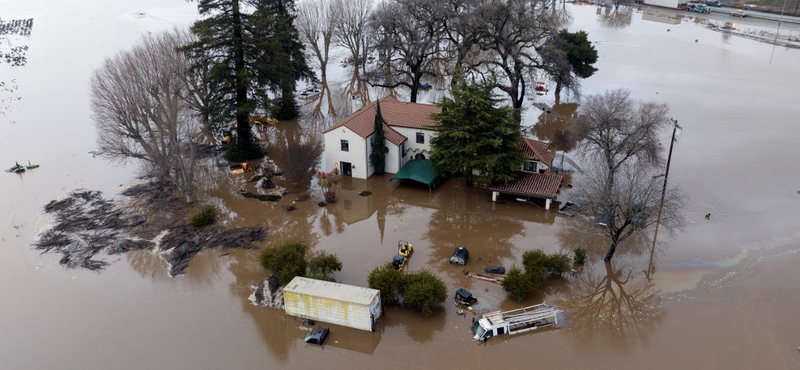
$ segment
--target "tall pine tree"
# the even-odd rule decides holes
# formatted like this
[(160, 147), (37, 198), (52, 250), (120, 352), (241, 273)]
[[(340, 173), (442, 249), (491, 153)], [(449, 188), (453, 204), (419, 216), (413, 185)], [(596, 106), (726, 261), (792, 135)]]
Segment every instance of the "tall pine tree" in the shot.
[[(219, 92), (220, 118), (225, 120), (235, 117), (237, 125), (237, 145), (242, 149), (253, 146), (250, 131), (249, 116), (257, 108), (279, 112), (282, 119), (294, 118), (298, 111), (293, 99), (297, 79), (312, 79), (313, 74), (306, 64), (293, 22), (293, 0), (198, 0), (198, 7), (203, 19), (197, 21), (190, 29), (198, 38), (184, 48), (194, 60), (194, 70), (210, 69), (207, 82), (212, 89)], [(273, 109), (276, 101), (279, 108)]]
[(515, 179), (515, 172), (519, 170), (525, 162), (525, 158), (520, 149), (521, 136), (520, 129), (514, 118), (514, 109), (507, 106), (499, 107), (501, 100), (492, 92), (494, 83), (468, 84), (462, 80), (457, 83), (453, 91), (453, 99), (445, 98), (438, 104), (441, 108), (441, 113), (433, 114), (432, 118), (438, 121), (436, 136), (431, 139), (432, 153), (430, 158), (437, 172), (445, 176), (465, 177), (470, 185), (476, 175), (486, 178), (493, 183), (507, 183)]
[(379, 175), (383, 175), (385, 171), (386, 154), (385, 149), (385, 134), (383, 125), (384, 121), (381, 114), (379, 102), (378, 100), (376, 103), (376, 111), (374, 127), (374, 136), (372, 146), (372, 150), (370, 154), (370, 163), (374, 166), (375, 170), (374, 174)]

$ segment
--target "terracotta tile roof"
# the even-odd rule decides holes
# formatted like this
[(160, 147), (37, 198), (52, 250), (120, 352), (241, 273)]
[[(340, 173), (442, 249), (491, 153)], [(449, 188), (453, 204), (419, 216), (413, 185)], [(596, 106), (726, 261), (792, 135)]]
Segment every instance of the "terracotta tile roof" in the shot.
[[(434, 105), (426, 104), (401, 102), (391, 95), (380, 99), (382, 117), (389, 126), (430, 129), (436, 125), (436, 122), (430, 118), (430, 114), (440, 112), (440, 108)], [(366, 138), (374, 132), (374, 120), (376, 112), (376, 102), (371, 102), (360, 110), (347, 117), (325, 130), (325, 133), (332, 131), (343, 126), (351, 130), (363, 138)], [(404, 136), (397, 131), (391, 130), (386, 130), (386, 139), (397, 145), (403, 142), (398, 140), (398, 136)]]
[(521, 145), (521, 151), (530, 159), (539, 161), (550, 167), (554, 158), (555, 153), (549, 150), (549, 143), (541, 141), (525, 138), (523, 138)]
[(536, 197), (539, 198), (555, 198), (562, 180), (562, 176), (552, 173), (537, 173), (520, 171), (517, 180), (505, 185), (491, 186), (488, 189), (507, 194)]
[(399, 147), (399, 146), (408, 139), (405, 136), (393, 129), (384, 122), (384, 133), (386, 140), (394, 144)]

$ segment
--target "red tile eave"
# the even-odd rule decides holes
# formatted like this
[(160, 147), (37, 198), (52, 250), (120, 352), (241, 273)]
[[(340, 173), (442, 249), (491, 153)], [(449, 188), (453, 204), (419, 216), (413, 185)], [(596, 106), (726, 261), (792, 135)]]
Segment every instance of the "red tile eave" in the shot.
[(493, 186), (488, 187), (490, 190), (512, 195), (529, 196), (539, 198), (553, 198), (557, 195), (563, 176), (550, 173), (543, 174), (530, 172), (520, 172), (517, 180), (505, 185)]

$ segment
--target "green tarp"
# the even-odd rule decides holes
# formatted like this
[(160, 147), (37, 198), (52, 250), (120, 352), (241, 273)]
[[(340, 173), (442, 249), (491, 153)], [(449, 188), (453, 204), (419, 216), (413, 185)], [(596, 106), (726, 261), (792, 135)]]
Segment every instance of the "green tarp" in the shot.
[(426, 159), (418, 159), (416, 160), (411, 160), (402, 167), (399, 172), (394, 175), (390, 180), (400, 180), (409, 179), (426, 185), (432, 188), (439, 175), (434, 171), (432, 163)]

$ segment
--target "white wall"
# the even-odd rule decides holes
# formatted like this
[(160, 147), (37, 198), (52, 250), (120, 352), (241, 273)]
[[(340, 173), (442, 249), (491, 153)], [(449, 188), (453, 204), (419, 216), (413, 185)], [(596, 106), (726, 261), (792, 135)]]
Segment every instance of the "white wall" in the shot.
[[(352, 173), (353, 177), (357, 178), (366, 179), (368, 175), (367, 171), (369, 168), (367, 160), (367, 141), (359, 136), (349, 129), (344, 127), (341, 127), (324, 134), (324, 141), (326, 156), (325, 170), (329, 172), (335, 167), (335, 164), (342, 162), (350, 162), (353, 166)], [(341, 140), (349, 140), (349, 152), (343, 152), (341, 149)], [(341, 172), (341, 164), (339, 169)]]
[[(436, 132), (432, 130), (409, 128), (392, 126), (393, 129), (404, 135), (407, 139), (405, 143), (405, 152), (401, 160), (402, 165), (413, 159), (416, 154), (422, 152), (425, 156), (426, 160), (430, 158), (431, 148), (430, 141), (436, 134)], [(416, 136), (417, 132), (422, 132), (425, 136), (425, 142), (419, 145), (416, 141)]]
[[(397, 173), (401, 167), (399, 155), (399, 147), (396, 145), (386, 140), (385, 145), (390, 151), (386, 154), (386, 158), (385, 173)], [(375, 171), (374, 167), (369, 161), (369, 156), (372, 152), (372, 142), (374, 137), (374, 133), (366, 139), (368, 151), (367, 158), (367, 162), (369, 165), (369, 170), (368, 172), (370, 177)]]

